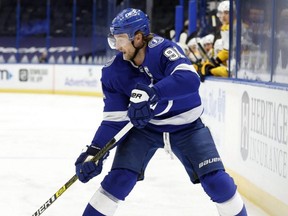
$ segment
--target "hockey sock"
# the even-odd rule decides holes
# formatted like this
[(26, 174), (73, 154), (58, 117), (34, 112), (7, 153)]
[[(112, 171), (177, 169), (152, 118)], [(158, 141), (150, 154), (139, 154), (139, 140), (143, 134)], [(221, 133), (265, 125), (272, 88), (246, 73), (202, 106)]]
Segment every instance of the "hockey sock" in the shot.
[(245, 205), (243, 203), (243, 207), (242, 210), (235, 216), (247, 216), (248, 215), (246, 209)]
[(225, 202), (221, 203), (216, 203), (216, 206), (220, 215), (223, 216), (243, 216), (247, 216), (247, 214), (245, 206), (241, 197), (239, 193), (236, 190), (236, 192), (232, 198)]
[(95, 193), (92, 197), (87, 206), (83, 214), (83, 216), (113, 216), (118, 206), (118, 202), (119, 200), (111, 195), (101, 187), (95, 192)]
[(223, 170), (218, 170), (218, 171), (207, 174), (201, 177), (200, 180), (202, 186), (206, 193), (210, 196), (211, 200), (215, 202), (218, 210), (221, 216), (229, 216), (234, 215), (245, 216), (245, 214), (241, 214), (240, 213), (245, 207), (241, 197), (236, 190), (237, 188), (235, 184), (233, 179)]
[(96, 216), (106, 216), (102, 214), (95, 209), (88, 203), (88, 205), (87, 205), (85, 210), (83, 214), (83, 216), (93, 216), (91, 215)]
[(98, 189), (89, 202), (82, 216), (113, 216), (118, 206), (119, 200), (124, 200), (126, 196), (130, 193), (137, 181), (138, 175), (137, 173), (129, 170), (123, 169), (116, 169), (111, 171), (104, 179), (101, 184), (103, 186)]
[(135, 185), (137, 181), (138, 175), (139, 174), (135, 172), (130, 170), (124, 169), (115, 169), (109, 172), (109, 173), (104, 179), (101, 184), (102, 188), (110, 194), (120, 200), (124, 200), (125, 198), (131, 191)]

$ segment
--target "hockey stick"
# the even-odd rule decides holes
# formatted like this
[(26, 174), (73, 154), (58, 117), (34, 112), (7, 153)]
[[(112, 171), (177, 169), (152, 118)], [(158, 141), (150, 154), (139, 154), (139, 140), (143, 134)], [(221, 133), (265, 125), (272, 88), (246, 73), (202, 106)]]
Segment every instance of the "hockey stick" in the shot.
[(207, 54), (207, 53), (199, 41), (197, 41), (197, 44), (200, 49), (200, 51), (205, 58), (214, 66), (218, 66), (217, 65), (216, 61), (212, 58), (210, 58)]
[[(100, 159), (112, 148), (113, 148), (118, 141), (133, 127), (133, 124), (130, 122), (118, 132), (102, 149), (90, 160), (96, 162)], [(78, 178), (76, 174), (65, 183), (56, 193), (41, 206), (32, 216), (38, 216), (42, 214), (47, 208), (55, 202), (57, 198), (58, 198), (74, 183), (78, 180)]]
[(196, 63), (200, 62), (202, 60), (198, 58), (192, 49), (188, 46), (189, 51), (192, 53), (196, 60)]

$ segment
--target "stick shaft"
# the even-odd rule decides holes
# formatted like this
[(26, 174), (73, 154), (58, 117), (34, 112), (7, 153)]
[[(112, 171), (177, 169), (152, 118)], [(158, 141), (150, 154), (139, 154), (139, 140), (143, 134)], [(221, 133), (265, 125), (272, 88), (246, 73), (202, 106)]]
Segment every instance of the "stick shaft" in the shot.
[(207, 53), (203, 47), (200, 42), (197, 42), (198, 46), (200, 50), (200, 51), (209, 62), (214, 66), (216, 66), (216, 63), (214, 59), (209, 57)]
[[(133, 124), (131, 122), (127, 122), (129, 123), (124, 127), (107, 143), (91, 160), (95, 162), (96, 162), (104, 156), (110, 149), (114, 147), (119, 140), (133, 127)], [(70, 186), (78, 180), (78, 178), (76, 174), (68, 180), (60, 189), (38, 209), (32, 216), (39, 216), (61, 196)]]

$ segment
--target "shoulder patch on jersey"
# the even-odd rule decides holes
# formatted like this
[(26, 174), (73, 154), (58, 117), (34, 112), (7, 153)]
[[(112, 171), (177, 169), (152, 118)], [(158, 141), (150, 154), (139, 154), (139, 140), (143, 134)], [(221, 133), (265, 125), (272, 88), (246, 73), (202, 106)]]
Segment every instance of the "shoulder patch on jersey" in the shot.
[(107, 63), (103, 66), (106, 67), (107, 67), (111, 65), (116, 57), (116, 55), (114, 55), (111, 59), (107, 61)]
[(161, 44), (164, 40), (164, 38), (158, 36), (154, 36), (156, 37), (153, 37), (153, 39), (149, 41), (148, 46), (150, 48), (156, 47), (157, 45)]

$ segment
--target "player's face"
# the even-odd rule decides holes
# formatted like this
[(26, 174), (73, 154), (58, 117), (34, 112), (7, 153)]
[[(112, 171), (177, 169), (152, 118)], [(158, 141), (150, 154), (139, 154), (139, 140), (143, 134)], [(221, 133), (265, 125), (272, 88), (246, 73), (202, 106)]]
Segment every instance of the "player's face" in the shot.
[(209, 43), (205, 43), (207, 44), (204, 44), (204, 48), (206, 52), (208, 52), (213, 48), (213, 44)]
[(135, 49), (132, 44), (130, 39), (129, 38), (127, 34), (121, 34), (117, 35), (114, 35), (115, 41), (115, 46), (116, 50), (117, 50), (123, 53), (123, 56), (124, 60), (130, 60), (134, 55)]
[(218, 15), (220, 21), (223, 25), (228, 24), (229, 24), (229, 11), (222, 11), (224, 12), (219, 12)]
[(191, 45), (190, 48), (193, 52), (197, 51), (197, 45)]

